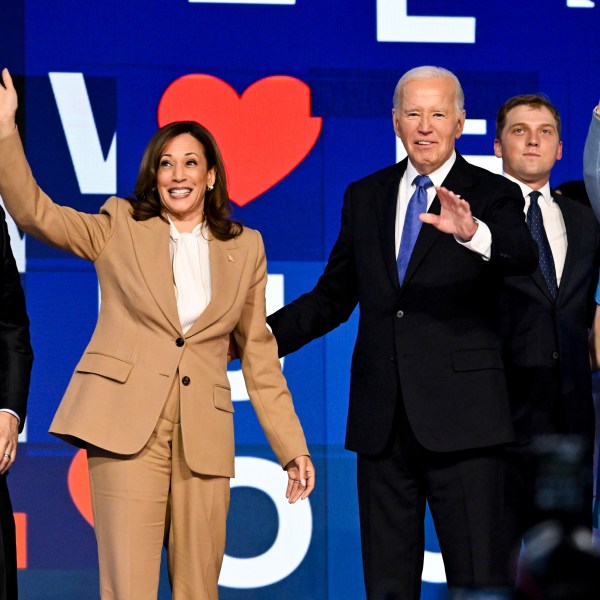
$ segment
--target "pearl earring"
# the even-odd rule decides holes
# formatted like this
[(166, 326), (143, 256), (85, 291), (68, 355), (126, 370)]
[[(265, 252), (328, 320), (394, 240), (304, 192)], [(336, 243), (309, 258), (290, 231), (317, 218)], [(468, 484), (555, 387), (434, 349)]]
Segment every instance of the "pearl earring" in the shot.
[(212, 191), (214, 189), (214, 185), (207, 185), (207, 189), (208, 191)]

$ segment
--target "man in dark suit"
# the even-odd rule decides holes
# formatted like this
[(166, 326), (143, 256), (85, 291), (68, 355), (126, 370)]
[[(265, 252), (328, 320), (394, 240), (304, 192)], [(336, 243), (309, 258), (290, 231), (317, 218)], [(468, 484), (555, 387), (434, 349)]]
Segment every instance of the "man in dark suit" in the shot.
[(583, 503), (581, 523), (591, 527), (591, 496), (594, 420), (588, 334), (595, 308), (594, 295), (598, 274), (599, 227), (590, 208), (551, 191), (549, 181), (553, 166), (562, 156), (561, 123), (558, 111), (544, 95), (533, 94), (513, 97), (504, 103), (497, 114), (495, 149), (496, 156), (501, 157), (506, 177), (518, 184), (524, 197), (527, 220), (540, 251), (540, 265), (531, 275), (508, 277), (501, 301), (503, 349), (517, 440), (517, 444), (510, 450), (512, 468), (509, 474), (511, 482), (510, 513), (514, 519), (513, 543), (518, 543), (522, 535), (538, 518), (534, 511), (533, 498), (534, 464), (530, 452), (531, 442), (543, 434), (575, 434), (580, 436), (587, 448), (587, 476), (590, 495)]
[(11, 249), (4, 212), (0, 207), (0, 249), (1, 253), (0, 274), (0, 600), (14, 600), (18, 597), (17, 586), (17, 571), (15, 526), (11, 503), (6, 480), (9, 468), (14, 464), (17, 452), (18, 433), (22, 430), (25, 421), (27, 400), (33, 356), (29, 336), (29, 321), (27, 316), (24, 296), (19, 275)]
[(358, 303), (360, 308), (359, 330), (353, 356), (346, 447), (358, 453), (358, 486), (364, 573), (368, 599), (419, 599), (423, 560), (425, 500), (429, 502), (439, 539), (449, 585), (481, 588), (506, 584), (508, 556), (502, 544), (504, 446), (514, 439), (497, 330), (497, 303), (503, 273), (531, 273), (537, 262), (536, 250), (523, 220), (523, 201), (515, 185), (465, 161), (453, 147), (465, 124), (464, 97), (459, 81), (449, 70), (422, 66), (403, 75), (394, 93), (393, 124), (407, 151), (408, 159), (351, 184), (345, 194), (340, 233), (325, 269), (315, 288), (268, 318), (282, 355), (288, 354), (347, 320)]

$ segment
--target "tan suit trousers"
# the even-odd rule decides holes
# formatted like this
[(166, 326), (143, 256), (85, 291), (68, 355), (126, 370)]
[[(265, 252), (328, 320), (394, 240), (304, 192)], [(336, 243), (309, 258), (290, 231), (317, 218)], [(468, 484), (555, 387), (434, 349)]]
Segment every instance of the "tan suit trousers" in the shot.
[(105, 600), (157, 600), (161, 557), (163, 544), (167, 547), (168, 567), (173, 600), (218, 600), (218, 579), (225, 548), (225, 533), (230, 491), (228, 478), (199, 475), (189, 470), (184, 457), (179, 411), (179, 383), (177, 378), (151, 438), (140, 452), (131, 456), (117, 455), (93, 446), (88, 446), (88, 461), (96, 538), (98, 546), (101, 598)]

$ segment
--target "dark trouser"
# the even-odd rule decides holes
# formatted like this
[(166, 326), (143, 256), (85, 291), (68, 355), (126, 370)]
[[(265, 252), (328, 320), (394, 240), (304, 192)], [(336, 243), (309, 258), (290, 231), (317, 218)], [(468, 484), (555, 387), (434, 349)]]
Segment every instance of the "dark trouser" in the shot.
[(0, 475), (0, 600), (16, 600), (18, 596), (17, 587), (16, 541), (14, 518), (6, 481), (6, 475)]
[(368, 600), (419, 600), (423, 563), (425, 502), (429, 503), (441, 549), (449, 587), (489, 588), (510, 586), (509, 552), (503, 533), (505, 460), (503, 447), (496, 447), (449, 453), (434, 453), (423, 448), (414, 437), (405, 415), (401, 414), (387, 449), (383, 454), (376, 456), (358, 455), (358, 488), (364, 575)]

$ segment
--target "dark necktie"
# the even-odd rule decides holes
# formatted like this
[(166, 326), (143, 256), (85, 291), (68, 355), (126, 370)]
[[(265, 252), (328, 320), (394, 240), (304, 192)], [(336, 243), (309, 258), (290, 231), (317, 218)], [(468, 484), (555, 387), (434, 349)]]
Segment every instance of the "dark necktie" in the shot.
[(422, 223), (419, 219), (419, 214), (427, 212), (427, 189), (434, 185), (429, 177), (418, 175), (413, 182), (416, 188), (408, 203), (397, 260), (398, 274), (400, 284), (402, 285), (409, 261), (418, 235), (421, 227)]
[(543, 219), (538, 200), (541, 195), (539, 191), (534, 191), (529, 194), (530, 204), (527, 214), (527, 223), (530, 229), (531, 235), (538, 246), (539, 252), (539, 264), (540, 270), (549, 290), (551, 296), (555, 301), (558, 291), (556, 272), (553, 257), (543, 223)]

